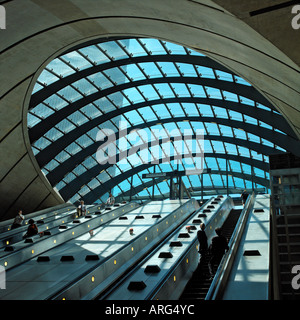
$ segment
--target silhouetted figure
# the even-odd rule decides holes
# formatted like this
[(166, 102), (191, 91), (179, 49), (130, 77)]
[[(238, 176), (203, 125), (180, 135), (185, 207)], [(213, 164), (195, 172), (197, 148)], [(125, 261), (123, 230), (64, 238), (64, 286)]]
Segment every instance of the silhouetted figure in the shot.
[(199, 242), (199, 247), (200, 259), (198, 269), (199, 267), (199, 272), (203, 273), (203, 268), (208, 251), (208, 246), (207, 237), (205, 231), (205, 224), (203, 223), (200, 224), (200, 229), (197, 233), (197, 237)]
[(212, 255), (210, 260), (208, 264), (209, 270), (211, 277), (212, 279), (214, 275), (214, 265), (219, 265), (220, 262), (225, 252), (225, 251), (229, 249), (228, 245), (227, 240), (222, 234), (221, 228), (216, 228), (215, 231), (217, 235), (218, 236), (213, 237), (212, 240), (211, 244), (210, 249)]
[(244, 190), (241, 195), (243, 206), (244, 206), (249, 195), (246, 191), (247, 190)]
[(38, 232), (38, 229), (33, 219), (30, 219), (28, 223), (29, 223), (29, 225), (26, 233), (23, 237), (24, 239), (39, 234), (41, 238), (44, 234), (44, 232)]

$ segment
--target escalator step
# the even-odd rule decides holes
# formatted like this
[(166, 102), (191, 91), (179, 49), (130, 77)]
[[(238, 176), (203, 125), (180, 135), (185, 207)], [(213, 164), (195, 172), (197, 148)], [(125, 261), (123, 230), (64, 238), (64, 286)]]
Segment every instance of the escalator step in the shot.
[[(198, 267), (187, 284), (179, 300), (185, 300), (189, 299), (196, 300), (201, 300), (205, 299), (207, 293), (210, 287), (212, 281), (200, 274)], [(222, 233), (229, 241), (234, 230), (236, 224), (240, 216), (241, 210), (232, 209), (222, 226)], [(210, 258), (210, 255), (207, 255), (204, 264), (202, 271), (206, 274), (208, 274), (208, 262)]]

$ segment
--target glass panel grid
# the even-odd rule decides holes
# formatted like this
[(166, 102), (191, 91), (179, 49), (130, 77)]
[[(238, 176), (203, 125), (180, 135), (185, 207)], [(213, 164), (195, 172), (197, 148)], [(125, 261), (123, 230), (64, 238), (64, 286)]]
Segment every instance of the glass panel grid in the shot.
[[(184, 82), (184, 77), (207, 78), (250, 86), (244, 79), (230, 73), (195, 64), (170, 61), (142, 62), (135, 64), (129, 61), (117, 67), (110, 68), (110, 62), (143, 56), (168, 55), (187, 55), (203, 56), (202, 54), (182, 47), (178, 45), (154, 39), (124, 39), (120, 40), (103, 42), (68, 53), (52, 61), (41, 74), (34, 89), (34, 95), (48, 86), (82, 70), (94, 67), (99, 64), (108, 64), (106, 69), (75, 81), (47, 98), (28, 113), (28, 128), (32, 129), (63, 108), (71, 108), (74, 102), (84, 99), (92, 94), (99, 93), (99, 98), (70, 113), (67, 118), (60, 121), (31, 145), (35, 155), (70, 132), (75, 132), (77, 128), (88, 124), (90, 120), (96, 119), (119, 108), (133, 106), (139, 103), (146, 103), (142, 108), (132, 110), (106, 121), (77, 138), (58, 154), (41, 169), (47, 174), (54, 170), (62, 163), (74, 155), (95, 143), (97, 134), (101, 128), (109, 127), (118, 132), (118, 119), (126, 120), (129, 126), (141, 125), (150, 121), (157, 121), (157, 125), (151, 128), (170, 130), (177, 129), (181, 132), (191, 130), (194, 134), (199, 125), (203, 128), (207, 137), (212, 136), (235, 138), (284, 151), (284, 148), (243, 129), (243, 123), (258, 125), (266, 129), (275, 131), (280, 134), (286, 134), (268, 123), (229, 108), (207, 104), (182, 102), (164, 103), (164, 99), (195, 98), (205, 98), (241, 102), (249, 107), (270, 111), (271, 109), (247, 98), (228, 91), (223, 91), (217, 88)], [(140, 158), (141, 151), (128, 157), (127, 165), (116, 164), (94, 177), (78, 188), (70, 198), (76, 201), (119, 174), (130, 173), (134, 166), (135, 158)], [(267, 157), (244, 146), (217, 140), (204, 140), (205, 152), (257, 159), (264, 162), (268, 161)], [(95, 153), (84, 159), (68, 172), (56, 186), (59, 190), (68, 187), (68, 183), (78, 178), (88, 171), (96, 168), (98, 164)], [(204, 175), (205, 184), (213, 189), (217, 186), (225, 186), (226, 179), (224, 175), (214, 173)], [(150, 159), (172, 155), (167, 143), (149, 147)], [(226, 160), (222, 158), (205, 158), (205, 167), (218, 171), (226, 172)], [(227, 162), (231, 171), (251, 176), (251, 166), (231, 160)], [(233, 128), (215, 121), (205, 121), (205, 117), (212, 117), (216, 119), (237, 120), (241, 122), (241, 128)], [(249, 185), (249, 180), (232, 175), (229, 179), (229, 184), (239, 189)], [(173, 170), (180, 167), (184, 169), (185, 165), (172, 160), (170, 164), (164, 163), (155, 166), (156, 170)], [(101, 97), (101, 91), (131, 82), (132, 87)], [(166, 82), (134, 86), (134, 81), (166, 77)], [(154, 195), (166, 193), (169, 185), (167, 180), (154, 185)], [(183, 177), (189, 187), (199, 187), (200, 181), (198, 176)], [(116, 189), (122, 194), (130, 189), (130, 178), (126, 178)], [(258, 177), (268, 179), (268, 173), (256, 167), (254, 171)], [(133, 176), (136, 185), (146, 183), (139, 172)], [(182, 83), (168, 83), (167, 77), (178, 77), (183, 79)], [(148, 188), (142, 190), (139, 194), (144, 196), (151, 195), (152, 191)], [(199, 117), (199, 122), (188, 122), (189, 117)], [(178, 155), (178, 144), (174, 143), (172, 152)], [(116, 148), (117, 152), (127, 150), (117, 144)], [(136, 145), (146, 143), (141, 136)], [(173, 119), (174, 122), (163, 124), (165, 119)], [(150, 104), (155, 100), (161, 100), (160, 104)], [(175, 119), (180, 117), (187, 119), (182, 122)]]

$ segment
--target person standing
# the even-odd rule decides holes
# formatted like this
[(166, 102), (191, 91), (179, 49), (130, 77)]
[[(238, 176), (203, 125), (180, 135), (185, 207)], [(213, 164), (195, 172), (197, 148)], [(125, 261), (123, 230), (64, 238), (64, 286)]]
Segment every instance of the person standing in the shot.
[(109, 195), (109, 197), (106, 202), (107, 205), (112, 206), (113, 206), (115, 202), (115, 198), (113, 196), (111, 192)]
[(13, 222), (12, 227), (11, 225), (11, 230), (22, 226), (23, 222), (25, 218), (23, 214), (22, 215), (22, 210), (19, 210), (19, 211)]
[(244, 206), (249, 195), (246, 191), (247, 190), (244, 190), (241, 195), (243, 206)]
[(208, 248), (207, 236), (205, 232), (205, 225), (206, 224), (202, 223), (200, 225), (200, 230), (198, 230), (197, 235), (197, 236), (199, 243), (199, 247), (200, 259), (198, 269), (199, 267), (199, 272), (201, 273), (203, 272), (203, 268), (207, 254)]
[(215, 231), (217, 235), (218, 236), (213, 237), (212, 240), (210, 250), (212, 255), (208, 265), (211, 278), (212, 279), (214, 275), (214, 265), (219, 265), (220, 262), (225, 252), (225, 251), (229, 249), (227, 239), (222, 235), (222, 231), (221, 228), (216, 228)]
[(81, 199), (80, 204), (77, 209), (79, 218), (81, 216), (85, 216), (86, 214), (86, 206), (84, 205), (84, 201), (82, 200)]

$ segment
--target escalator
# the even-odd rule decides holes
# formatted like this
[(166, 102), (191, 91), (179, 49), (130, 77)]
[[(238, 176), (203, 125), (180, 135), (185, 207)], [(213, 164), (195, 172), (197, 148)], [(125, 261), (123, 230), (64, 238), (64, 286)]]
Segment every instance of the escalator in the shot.
[[(191, 278), (187, 284), (179, 300), (204, 300), (206, 296), (212, 282), (212, 278), (211, 280), (208, 268), (208, 263), (212, 255), (208, 254), (205, 259), (204, 267), (203, 268), (203, 272), (200, 272), (198, 268), (196, 269)], [(222, 226), (222, 232), (228, 241), (229, 242), (241, 213), (243, 209), (232, 209)], [(218, 266), (214, 266), (214, 270), (216, 270)]]
[(197, 266), (199, 257), (198, 251), (197, 230), (201, 222), (205, 223), (207, 227), (207, 234), (210, 238), (214, 232), (215, 228), (222, 226), (228, 215), (234, 206), (233, 198), (220, 196), (216, 198), (213, 197), (198, 210), (195, 212), (167, 238), (153, 250), (127, 274), (123, 274), (104, 295), (97, 295), (96, 299), (107, 300), (178, 300), (187, 283)]

